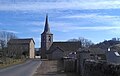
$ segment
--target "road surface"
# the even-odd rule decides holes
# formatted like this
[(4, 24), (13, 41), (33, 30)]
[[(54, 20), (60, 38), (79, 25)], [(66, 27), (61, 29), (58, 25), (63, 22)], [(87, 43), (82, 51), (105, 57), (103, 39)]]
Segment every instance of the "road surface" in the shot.
[(25, 63), (17, 65), (3, 69), (0, 70), (0, 76), (32, 76), (35, 72), (41, 63), (41, 61), (39, 60), (29, 60), (25, 62)]

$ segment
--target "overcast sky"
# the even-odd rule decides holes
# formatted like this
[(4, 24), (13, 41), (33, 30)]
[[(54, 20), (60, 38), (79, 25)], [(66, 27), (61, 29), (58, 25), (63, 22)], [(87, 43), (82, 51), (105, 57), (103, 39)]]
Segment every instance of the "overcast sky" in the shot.
[(51, 31), (54, 35), (54, 41), (65, 41), (69, 39), (74, 38), (83, 37), (93, 41), (94, 43), (98, 43), (102, 41), (110, 39), (114, 37), (120, 37), (120, 0), (0, 0), (0, 31), (6, 30), (5, 31), (16, 33), (15, 34), (20, 38), (34, 38), (34, 39), (36, 43), (36, 47), (40, 47), (40, 40), (41, 34), (43, 31), (45, 19), (46, 14), (48, 13), (49, 19), (49, 23), (51, 30)]

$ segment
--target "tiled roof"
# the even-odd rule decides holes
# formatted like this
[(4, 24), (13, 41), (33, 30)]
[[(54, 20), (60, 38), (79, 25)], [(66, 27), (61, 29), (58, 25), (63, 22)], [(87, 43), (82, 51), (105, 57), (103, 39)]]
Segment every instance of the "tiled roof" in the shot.
[(21, 44), (26, 43), (30, 43), (31, 40), (33, 40), (34, 44), (35, 44), (34, 40), (32, 38), (28, 38), (26, 39), (10, 39), (8, 42), (8, 44)]
[(57, 48), (64, 52), (65, 51), (77, 51), (81, 46), (80, 42), (53, 42), (53, 43), (50, 48), (47, 52), (47, 53), (51, 53), (55, 51), (56, 48), (57, 50)]

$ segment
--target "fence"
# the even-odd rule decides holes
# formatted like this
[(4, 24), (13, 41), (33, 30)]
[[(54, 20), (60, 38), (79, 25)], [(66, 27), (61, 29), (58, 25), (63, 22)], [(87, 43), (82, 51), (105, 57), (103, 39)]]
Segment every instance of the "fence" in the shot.
[(77, 67), (76, 63), (77, 65), (76, 59), (64, 59), (64, 70), (67, 72), (76, 72), (76, 65)]

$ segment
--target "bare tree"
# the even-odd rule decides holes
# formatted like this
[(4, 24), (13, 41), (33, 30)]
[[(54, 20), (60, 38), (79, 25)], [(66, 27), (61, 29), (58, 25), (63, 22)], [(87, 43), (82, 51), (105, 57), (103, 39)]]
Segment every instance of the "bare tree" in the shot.
[(13, 33), (4, 31), (0, 31), (0, 46), (2, 49), (7, 46), (7, 43), (10, 39), (14, 39), (18, 37)]
[(82, 47), (88, 47), (94, 44), (91, 40), (86, 39), (82, 37), (77, 38), (79, 39), (72, 38), (74, 39), (69, 39), (68, 42), (76, 42), (80, 41), (82, 43)]

